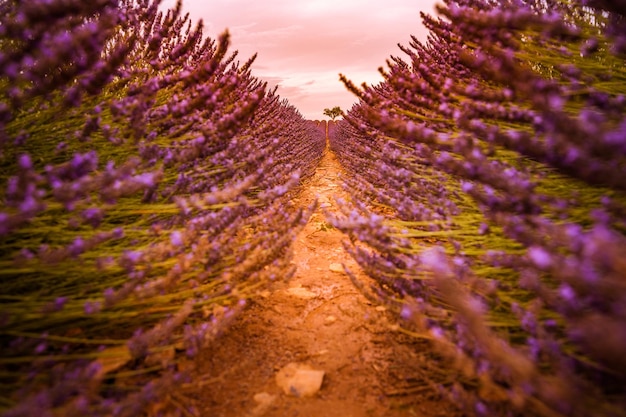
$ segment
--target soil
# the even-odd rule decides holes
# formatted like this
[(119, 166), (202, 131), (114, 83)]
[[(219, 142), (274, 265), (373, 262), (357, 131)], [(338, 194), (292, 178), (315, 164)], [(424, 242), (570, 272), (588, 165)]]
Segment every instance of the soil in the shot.
[[(337, 269), (338, 264), (345, 264), (350, 270), (364, 278), (357, 264), (344, 249), (341, 242), (346, 236), (326, 222), (322, 209), (334, 212), (336, 199), (348, 197), (341, 187), (342, 169), (333, 153), (328, 149), (315, 174), (305, 185), (296, 204), (306, 208), (317, 198), (320, 206), (298, 236), (293, 248), (293, 261), (298, 269), (292, 280), (267, 291), (264, 297), (257, 297), (227, 332), (201, 358), (196, 381), (204, 381), (190, 394), (202, 416), (229, 417), (253, 416), (346, 417), (377, 416), (450, 416), (456, 414), (451, 404), (441, 399), (433, 386), (426, 383), (425, 373), (429, 372), (427, 343), (407, 337), (397, 331), (391, 315), (384, 307), (372, 304), (357, 290), (343, 271)], [(321, 389), (310, 397), (300, 397), (285, 393), (276, 383), (276, 374), (289, 363), (303, 364), (325, 372)]]

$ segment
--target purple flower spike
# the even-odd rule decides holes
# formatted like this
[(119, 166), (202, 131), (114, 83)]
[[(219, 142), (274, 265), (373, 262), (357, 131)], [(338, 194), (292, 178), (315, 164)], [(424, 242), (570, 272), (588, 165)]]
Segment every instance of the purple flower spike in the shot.
[(173, 246), (181, 246), (184, 244), (183, 239), (182, 233), (179, 231), (173, 231), (170, 236), (170, 242), (171, 242)]
[(20, 168), (25, 171), (29, 170), (33, 168), (32, 159), (31, 161), (30, 155), (26, 154), (21, 154), (23, 155), (20, 155), (18, 163)]

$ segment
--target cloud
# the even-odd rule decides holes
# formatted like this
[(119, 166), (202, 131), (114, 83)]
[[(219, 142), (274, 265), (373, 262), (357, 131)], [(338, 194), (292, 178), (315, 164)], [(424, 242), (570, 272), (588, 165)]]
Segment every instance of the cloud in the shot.
[[(315, 119), (321, 118), (323, 108), (339, 105), (346, 111), (357, 99), (340, 83), (338, 74), (343, 73), (357, 84), (365, 83), (378, 83), (383, 79), (377, 71), (391, 55), (403, 55), (396, 44), (408, 44), (411, 34), (425, 41), (427, 32), (421, 23), (420, 11), (432, 14), (436, 0), (320, 0), (183, 0), (183, 10), (190, 12), (193, 20), (204, 19), (208, 36), (215, 37), (228, 27), (232, 38), (232, 50), (239, 50), (239, 60), (244, 61), (257, 52), (258, 56), (252, 68), (255, 75), (273, 85), (278, 85), (279, 94), (300, 110), (305, 117)], [(172, 6), (176, 0), (164, 0), (164, 6)]]

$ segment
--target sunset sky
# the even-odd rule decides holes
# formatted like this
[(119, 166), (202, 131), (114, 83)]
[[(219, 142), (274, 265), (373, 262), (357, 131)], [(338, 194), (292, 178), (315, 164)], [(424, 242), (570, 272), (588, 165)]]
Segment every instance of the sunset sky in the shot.
[[(273, 86), (279, 85), (278, 93), (301, 111), (305, 117), (311, 119), (324, 119), (323, 108), (338, 106), (347, 111), (357, 99), (349, 92), (339, 80), (338, 73), (343, 73), (355, 83), (377, 83), (382, 79), (377, 70), (390, 55), (400, 56), (404, 55), (397, 47), (398, 43), (408, 45), (411, 33), (424, 41), (428, 31), (421, 25), (420, 10), (434, 15), (435, 0), (316, 0), (312, 1), (294, 0), (183, 0), (184, 12), (190, 12), (193, 21), (203, 19), (207, 35), (214, 38), (228, 27), (232, 37), (232, 50), (239, 50), (239, 60), (244, 61), (258, 51), (258, 57), (253, 66), (253, 73)], [(164, 0), (163, 6), (175, 5), (175, 0)]]

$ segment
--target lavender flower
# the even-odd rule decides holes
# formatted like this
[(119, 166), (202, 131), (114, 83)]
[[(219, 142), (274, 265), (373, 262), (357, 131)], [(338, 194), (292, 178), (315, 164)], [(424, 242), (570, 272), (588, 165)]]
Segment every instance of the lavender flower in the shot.
[[(618, 256), (626, 247), (623, 237), (625, 205), (623, 130), (626, 90), (617, 84), (603, 84), (624, 75), (623, 8), (600, 0), (545, 4), (532, 1), (498, 2), (465, 0), (447, 1), (437, 9), (442, 19), (422, 15), (424, 25), (432, 32), (425, 43), (412, 36), (409, 46), (400, 46), (408, 61), (393, 56), (384, 72), (385, 81), (377, 86), (357, 87), (342, 75), (343, 83), (361, 99), (340, 122), (328, 126), (330, 144), (348, 174), (344, 180), (351, 199), (334, 223), (351, 238), (350, 251), (364, 270), (378, 283), (374, 291), (384, 305), (413, 305), (419, 299), (438, 350), (446, 356), (442, 369), (458, 366), (458, 379), (477, 389), (455, 388), (452, 398), (468, 415), (548, 414), (613, 415), (612, 395), (624, 396), (620, 382), (625, 376), (601, 372), (586, 360), (603, 364), (607, 369), (621, 369), (621, 359), (615, 354), (625, 332), (615, 324), (624, 321), (623, 265)], [(383, 225), (347, 221), (354, 207), (363, 219), (374, 213), (384, 215)], [(399, 319), (408, 315), (406, 308), (396, 307)], [(570, 356), (571, 348), (584, 353), (585, 358)], [(616, 337), (597, 337), (605, 329)]]

